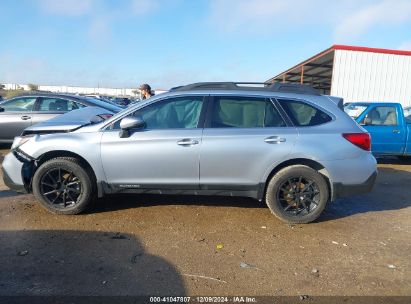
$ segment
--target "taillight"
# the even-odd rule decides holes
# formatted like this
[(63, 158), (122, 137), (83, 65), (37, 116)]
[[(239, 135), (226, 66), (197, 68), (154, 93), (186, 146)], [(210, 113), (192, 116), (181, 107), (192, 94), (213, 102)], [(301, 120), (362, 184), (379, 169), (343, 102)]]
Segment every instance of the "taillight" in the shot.
[(364, 150), (369, 151), (371, 150), (371, 139), (369, 134), (367, 133), (345, 133), (341, 135), (347, 140), (353, 144), (359, 147)]

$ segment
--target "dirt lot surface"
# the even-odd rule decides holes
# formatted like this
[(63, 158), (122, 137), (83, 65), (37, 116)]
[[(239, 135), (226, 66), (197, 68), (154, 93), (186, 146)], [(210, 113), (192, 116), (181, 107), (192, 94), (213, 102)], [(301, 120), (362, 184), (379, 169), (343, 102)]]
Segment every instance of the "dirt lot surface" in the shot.
[[(230, 198), (158, 196), (112, 196), (99, 201), (87, 214), (75, 216), (58, 216), (49, 213), (39, 206), (32, 195), (19, 195), (7, 189), (0, 180), (0, 295), (236, 295), (345, 295), (411, 295), (411, 163), (393, 160), (380, 161), (378, 181), (372, 193), (338, 201), (330, 205), (317, 222), (305, 225), (287, 225), (276, 219), (262, 203), (250, 199)], [(7, 151), (3, 149), (0, 153), (4, 155)]]

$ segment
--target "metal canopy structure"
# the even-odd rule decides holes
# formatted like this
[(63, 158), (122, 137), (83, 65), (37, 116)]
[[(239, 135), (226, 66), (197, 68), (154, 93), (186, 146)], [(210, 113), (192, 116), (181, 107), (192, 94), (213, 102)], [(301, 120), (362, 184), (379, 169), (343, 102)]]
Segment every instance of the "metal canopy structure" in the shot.
[(325, 94), (329, 94), (331, 89), (332, 76), (334, 56), (334, 48), (332, 47), (314, 56), (266, 81), (266, 83), (273, 83), (277, 82), (290, 83), (297, 83), (309, 85)]
[(374, 48), (340, 45), (334, 45), (318, 54), (275, 76), (266, 81), (267, 85), (269, 83), (281, 82), (286, 83), (298, 83), (312, 86), (313, 88), (317, 89), (324, 94), (330, 94), (333, 81), (333, 73), (335, 66), (335, 57), (336, 51), (349, 51), (369, 53), (410, 56), (411, 52), (409, 51), (393, 50)]

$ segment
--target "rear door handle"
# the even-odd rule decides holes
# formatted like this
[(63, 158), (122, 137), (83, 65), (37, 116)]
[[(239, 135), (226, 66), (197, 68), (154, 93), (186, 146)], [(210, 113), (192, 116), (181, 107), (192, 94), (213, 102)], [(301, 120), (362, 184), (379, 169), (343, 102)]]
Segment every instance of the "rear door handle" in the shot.
[(395, 129), (391, 131), (393, 132), (392, 133), (396, 134), (400, 134), (400, 130), (396, 129)]
[(31, 117), (26, 115), (24, 115), (22, 116), (21, 117), (22, 120), (27, 120), (31, 119)]
[(279, 136), (269, 136), (271, 137), (267, 137), (264, 141), (269, 144), (279, 144), (287, 141), (286, 140), (286, 139)]
[(191, 139), (183, 139), (179, 141), (178, 140), (177, 144), (183, 146), (187, 146), (196, 145), (200, 142), (199, 141)]

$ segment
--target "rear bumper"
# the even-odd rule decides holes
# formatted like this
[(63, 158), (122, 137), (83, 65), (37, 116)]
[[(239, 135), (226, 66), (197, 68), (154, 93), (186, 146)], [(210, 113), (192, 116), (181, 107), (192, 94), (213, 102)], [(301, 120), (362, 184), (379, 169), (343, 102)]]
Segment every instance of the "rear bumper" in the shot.
[(332, 200), (342, 197), (360, 194), (371, 192), (372, 189), (375, 183), (377, 176), (377, 171), (375, 171), (364, 183), (352, 185), (339, 183), (334, 183), (333, 186), (333, 198)]

